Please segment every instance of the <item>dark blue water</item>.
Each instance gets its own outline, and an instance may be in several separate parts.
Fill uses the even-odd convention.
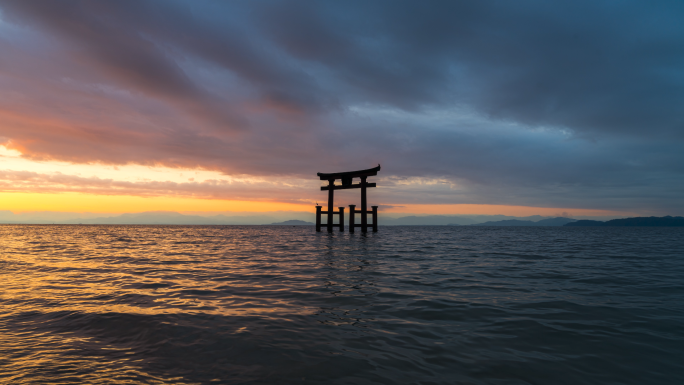
[[[206,226],[36,226],[0,225],[0,383],[9,384],[424,384],[684,384],[684,228],[582,228],[384,227],[376,235],[315,233],[312,227]]]

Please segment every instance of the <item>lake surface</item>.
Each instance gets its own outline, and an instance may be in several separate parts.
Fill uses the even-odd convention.
[[[684,228],[445,227],[381,227],[377,234],[316,233],[312,227],[240,226],[46,226],[4,225],[0,227],[0,383],[5,384],[575,384],[684,384]]]

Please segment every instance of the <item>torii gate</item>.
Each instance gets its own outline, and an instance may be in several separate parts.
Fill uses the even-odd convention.
[[[356,226],[361,228],[362,232],[367,232],[368,227],[372,227],[374,232],[378,232],[378,216],[377,214],[378,206],[372,206],[372,212],[367,211],[366,189],[376,187],[376,183],[367,183],[367,176],[375,176],[380,169],[380,164],[377,167],[364,170],[335,173],[317,173],[321,180],[327,180],[330,185],[321,187],[322,191],[328,191],[328,211],[321,211],[322,206],[316,206],[316,231],[321,232],[321,214],[327,214],[327,230],[330,234],[334,227],[339,227],[340,231],[344,231],[344,207],[339,207],[339,211],[335,212],[333,209],[334,190],[361,188],[361,210],[355,210],[356,205],[350,205],[349,231],[353,233]],[[361,224],[355,224],[355,213],[361,213]],[[333,225],[333,215],[339,215],[339,225]],[[361,178],[361,182],[357,184],[352,184],[352,180],[357,177]],[[368,224],[367,217],[369,213],[372,213],[372,224]],[[343,185],[334,185],[335,179],[341,179]]]

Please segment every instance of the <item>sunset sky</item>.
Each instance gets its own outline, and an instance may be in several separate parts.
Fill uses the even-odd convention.
[[[185,212],[226,212],[309,211],[327,198],[315,173],[357,170],[383,165],[368,199],[388,213],[439,214],[573,215],[684,215],[684,3],[680,1],[358,1],[0,1],[0,210],[124,213],[162,210]],[[358,202],[358,190],[339,193],[336,206]]]

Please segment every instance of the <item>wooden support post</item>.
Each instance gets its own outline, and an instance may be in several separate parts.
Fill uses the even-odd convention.
[[[349,231],[350,233],[354,233],[355,232],[354,227],[355,229],[355,209],[356,205],[349,205],[350,210],[349,217]]]
[[[329,188],[330,186],[328,197],[328,203],[327,226],[327,232],[332,234],[333,230],[333,211],[334,189],[334,179],[330,179],[329,182]]]
[[[316,231],[319,232],[321,231],[321,212],[322,206],[316,206]]]
[[[344,232],[344,207],[339,207],[339,228],[340,232]]]
[[[367,183],[367,177],[362,175],[361,180],[361,228],[363,233],[367,233],[367,201],[366,197]]]
[[[372,214],[373,228],[373,232],[377,232],[378,230],[378,206],[371,206],[372,208]]]

